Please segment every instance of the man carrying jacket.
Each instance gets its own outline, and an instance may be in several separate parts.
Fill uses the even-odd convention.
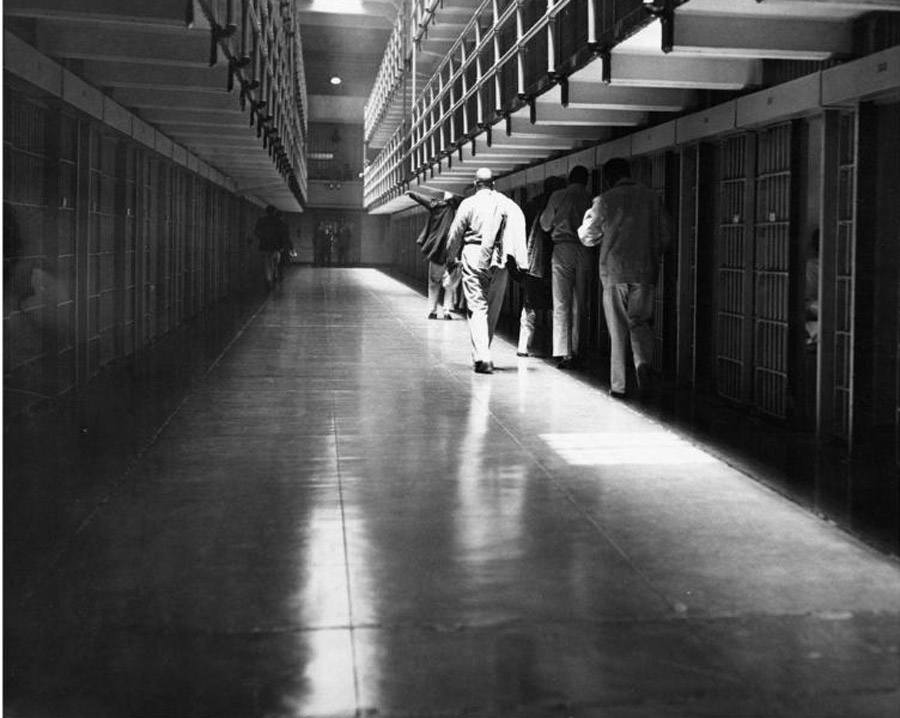
[[[594,199],[577,233],[585,247],[599,246],[599,272],[603,287],[603,306],[611,341],[611,368],[610,395],[619,399],[626,395],[626,371],[625,364],[627,344],[630,338],[639,389],[643,392],[649,389],[652,381],[652,363],[654,348],[654,335],[651,326],[660,258],[671,239],[670,220],[656,192],[631,179],[629,163],[624,158],[614,158],[603,164],[603,181],[608,190]]]
[[[453,281],[452,275],[448,276],[445,268],[447,236],[461,198],[449,192],[445,192],[442,199],[432,198],[414,191],[408,191],[408,195],[428,211],[428,219],[416,241],[429,263],[428,278],[428,319],[438,319],[438,308],[442,286],[444,290],[442,315],[445,320],[453,319],[450,313],[458,281]]]
[[[507,260],[511,256],[520,267],[527,264],[526,231],[524,215],[516,203],[493,189],[493,176],[490,168],[477,169],[474,183],[476,190],[474,195],[463,200],[458,209],[449,232],[447,251],[448,269],[460,258],[462,267],[462,284],[469,310],[469,327],[475,373],[493,374],[494,367],[490,351],[490,345],[502,305],[508,279]]]

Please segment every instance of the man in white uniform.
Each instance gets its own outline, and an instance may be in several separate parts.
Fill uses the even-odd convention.
[[[469,309],[469,326],[475,373],[491,374],[494,369],[490,347],[502,304],[508,279],[507,257],[512,256],[521,267],[527,263],[526,230],[524,215],[516,203],[493,189],[493,176],[490,169],[482,168],[476,171],[474,186],[477,192],[460,204],[449,232],[447,251],[448,269],[461,257],[463,290]]]
[[[574,365],[579,350],[581,327],[587,313],[587,304],[590,276],[590,251],[579,242],[577,230],[591,201],[587,188],[588,170],[579,164],[570,171],[567,186],[553,193],[539,219],[541,228],[550,235],[553,245],[551,268],[553,311],[553,355],[558,358],[558,369],[568,369]]]

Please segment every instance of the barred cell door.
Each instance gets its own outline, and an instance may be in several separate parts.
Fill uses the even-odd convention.
[[[140,218],[140,243],[138,249],[140,268],[139,277],[141,297],[141,329],[140,338],[142,344],[147,344],[157,334],[156,325],[157,305],[155,291],[157,254],[155,250],[158,238],[159,218],[159,161],[143,152],[140,173],[140,191],[141,195]]]
[[[785,418],[787,413],[789,325],[789,296],[790,280],[789,269],[790,245],[792,125],[788,122],[759,132],[757,143],[757,162],[754,265],[754,338],[753,405],[762,412],[780,418]]]
[[[664,368],[664,358],[667,347],[664,341],[665,337],[665,328],[668,318],[666,311],[669,277],[665,265],[665,256],[660,257],[654,308],[653,324],[655,339],[653,366],[657,373],[662,373]],[[650,170],[649,185],[657,194],[662,205],[666,207],[666,153],[660,153],[650,158]]]
[[[679,238],[677,251],[678,271],[677,302],[674,308],[677,313],[677,343],[676,374],[679,384],[692,385],[696,379],[696,354],[695,347],[697,304],[696,298],[698,237],[699,229],[699,183],[700,149],[699,145],[683,147],[680,156],[679,226],[672,228]]]
[[[747,404],[751,398],[753,314],[752,293],[752,236],[748,225],[752,210],[755,145],[754,137],[748,133],[724,139],[719,146],[719,223],[717,235],[716,360],[715,364],[717,393],[724,398]]]
[[[840,114],[838,137],[838,153],[837,224],[835,236],[834,277],[834,344],[833,433],[849,441],[852,424],[853,333],[855,258],[857,143],[857,115],[854,111]]]

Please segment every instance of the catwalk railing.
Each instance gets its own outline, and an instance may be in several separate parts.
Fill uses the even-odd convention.
[[[608,53],[615,44],[649,19],[642,0],[483,0],[439,66],[414,100],[408,128],[394,138],[365,171],[364,206],[371,208],[403,193],[408,184],[495,122],[529,103],[538,95],[596,57]]]
[[[228,64],[228,91],[239,83],[241,108],[249,109],[249,122],[281,175],[299,201],[303,202],[307,193],[306,136],[307,124],[306,113],[308,105],[298,14],[294,3],[289,0],[197,0],[188,2],[187,21],[192,22],[195,3],[210,24],[210,46],[209,65],[215,65],[223,58]]]
[[[409,53],[409,15],[401,10],[398,14],[374,85],[364,109],[364,141],[368,142],[382,121],[396,94],[403,87],[406,71],[406,60]]]

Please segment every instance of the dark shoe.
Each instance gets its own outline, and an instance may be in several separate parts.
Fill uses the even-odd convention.
[[[610,390],[609,396],[614,399],[621,400],[626,398],[626,393],[622,392],[614,391]]]
[[[636,373],[638,386],[641,393],[645,394],[651,391],[654,383],[653,370],[651,365],[647,363],[643,363],[637,366]]]
[[[446,313],[443,315],[443,319],[445,320],[452,321],[453,319],[452,315],[450,313]]]
[[[527,352],[518,352],[518,350],[516,354],[518,358],[519,357],[527,357],[532,356]]]
[[[482,374],[492,374],[494,371],[494,367],[492,362],[476,361],[474,367],[474,372]]]
[[[557,364],[557,368],[561,370],[566,370],[574,368],[574,358],[571,356],[567,356],[560,359]]]
[[[430,320],[436,320],[437,318],[437,314],[434,312],[432,312],[428,314],[427,318]]]

